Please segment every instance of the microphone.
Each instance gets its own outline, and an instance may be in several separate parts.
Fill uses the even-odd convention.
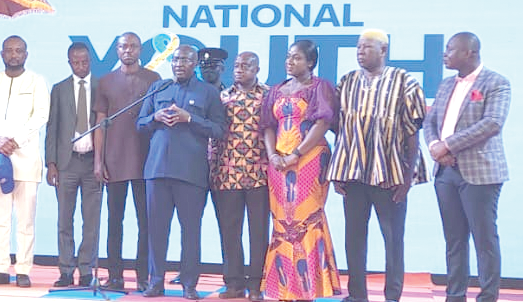
[[[159,92],[164,90],[174,82],[172,79],[168,79],[170,80],[165,81],[160,87],[155,90],[155,92]]]
[[[111,121],[118,116],[131,108],[137,105],[143,101],[147,98],[159,92],[164,90],[174,82],[172,79],[169,79],[156,89],[146,94],[127,106],[121,109],[115,113],[101,121],[101,122],[85,132],[76,137],[70,140],[74,143],[86,135],[101,127],[107,128]]]

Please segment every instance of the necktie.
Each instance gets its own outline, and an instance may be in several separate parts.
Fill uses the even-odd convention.
[[[86,81],[82,79],[79,82],[80,87],[79,88],[77,107],[76,128],[76,132],[80,133],[80,134],[88,130],[87,111],[86,91],[85,86]]]

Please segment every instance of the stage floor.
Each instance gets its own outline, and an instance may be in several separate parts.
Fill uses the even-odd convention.
[[[100,294],[94,295],[93,290],[48,292],[59,276],[58,268],[50,266],[34,266],[30,276],[33,284],[31,288],[24,289],[16,287],[13,275],[11,277],[11,285],[0,285],[0,302],[7,302],[64,301],[104,300]],[[405,287],[401,302],[443,302],[445,298],[444,287],[432,284],[429,273],[409,274],[405,275]],[[104,292],[110,300],[122,302],[131,301],[189,301],[182,298],[182,290],[180,285],[174,285],[166,284],[166,297],[145,298],[135,291],[134,271],[125,271],[126,289],[130,290],[127,295],[119,293]],[[200,278],[197,288],[203,300],[210,302],[223,300],[219,299],[217,294],[224,289],[221,275],[202,274]],[[373,274],[368,277],[369,296],[370,302],[380,302],[385,301],[382,292],[384,279],[382,274]],[[523,301],[523,290],[502,290],[498,302],[517,301]],[[328,302],[339,301],[347,295],[345,288],[348,276],[341,276],[344,290],[342,295],[326,298],[317,299],[316,302]],[[470,288],[468,302],[473,302],[478,290],[477,288]],[[106,269],[101,269],[98,276],[103,284],[107,275]],[[171,271],[166,275],[166,280],[172,279],[176,273]],[[235,299],[235,301],[249,301],[246,299]],[[268,298],[265,300],[274,300]]]

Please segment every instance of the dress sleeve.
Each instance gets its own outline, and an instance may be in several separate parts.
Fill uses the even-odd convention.
[[[259,127],[261,131],[262,131],[268,128],[277,128],[277,121],[273,113],[273,107],[278,95],[279,87],[282,85],[273,86],[263,100],[261,111],[261,115]]]
[[[306,114],[307,119],[313,122],[319,119],[324,119],[328,123],[332,123],[335,116],[334,114],[336,110],[336,95],[335,90],[332,84],[325,80],[315,77],[315,82],[310,89],[308,95],[306,99],[309,103]]]

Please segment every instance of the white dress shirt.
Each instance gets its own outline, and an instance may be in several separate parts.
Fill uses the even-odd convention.
[[[93,145],[92,132],[74,143],[73,147],[73,151],[80,153],[85,153],[89,152],[93,150]],[[91,105],[91,74],[89,73],[83,80],[85,81],[84,85],[86,92],[87,119],[90,122],[91,109],[90,111]],[[75,100],[76,109],[78,105],[78,99],[80,86],[79,81],[83,79],[73,74]],[[75,132],[75,138],[78,137],[82,133]],[[92,129],[90,123],[88,122],[88,129]]]
[[[456,84],[453,92],[448,104],[442,128],[440,140],[444,140],[448,137],[454,134],[457,122],[460,109],[467,95],[483,67],[483,64],[479,64],[481,65],[477,68],[470,74],[463,78],[461,78],[456,74]]]

